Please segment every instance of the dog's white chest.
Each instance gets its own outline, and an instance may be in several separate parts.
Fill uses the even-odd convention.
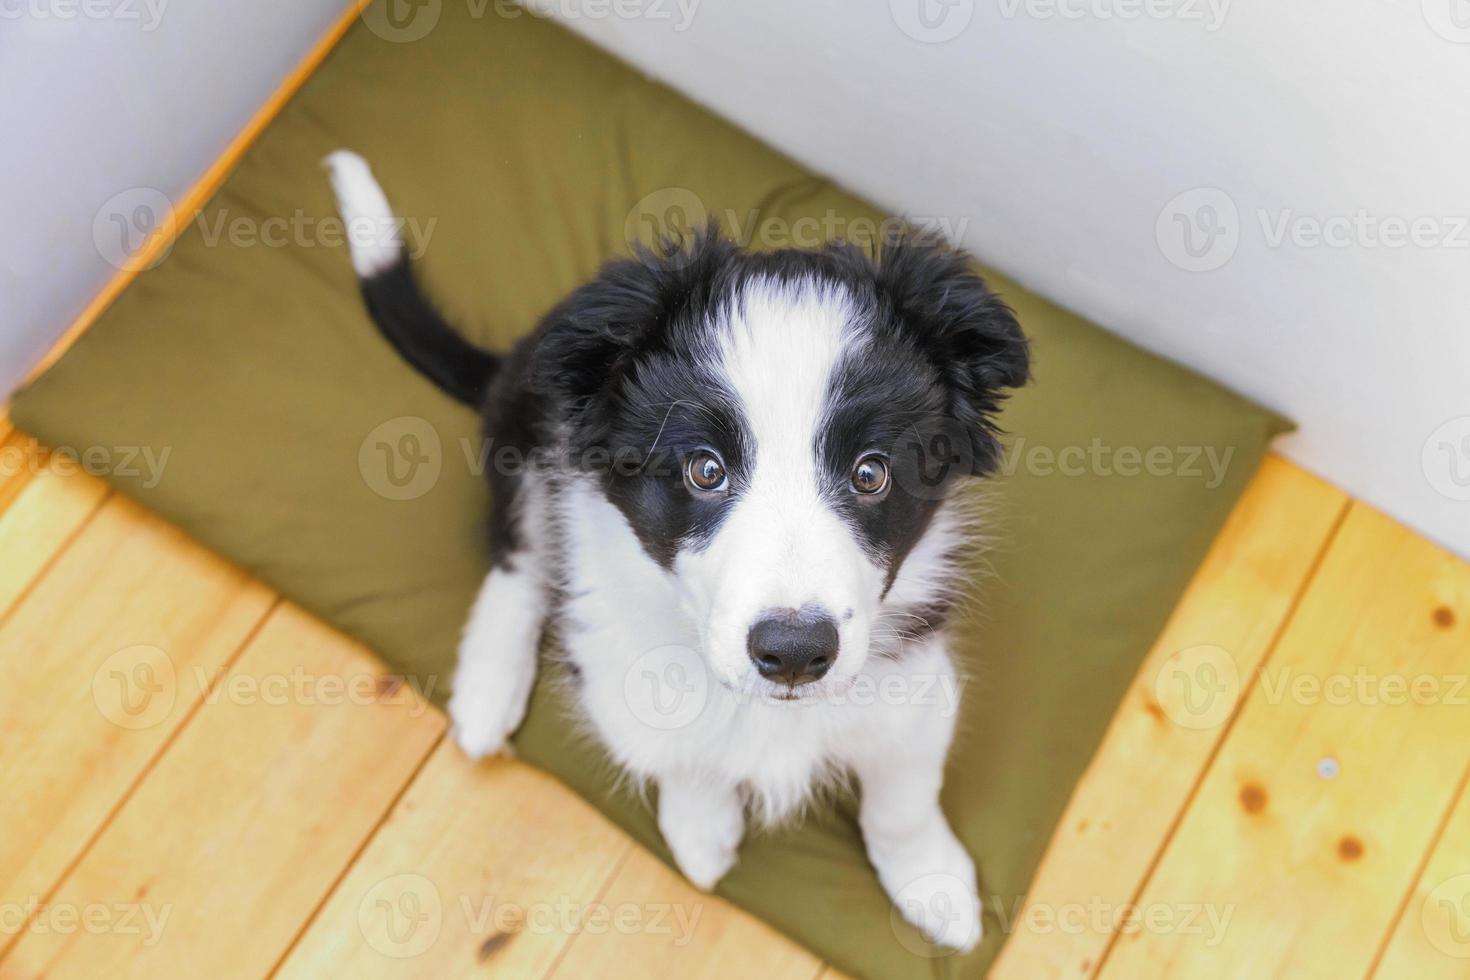
[[[578,673],[577,696],[587,720],[618,763],[639,778],[655,778],[671,773],[707,775],[724,783],[739,782],[747,789],[758,813],[775,821],[805,802],[813,788],[840,768],[839,747],[858,718],[846,705],[823,703],[776,705],[730,689],[711,674],[699,652],[699,631],[667,573],[648,558],[617,511],[597,494],[571,491],[562,513],[564,542],[568,550],[567,596],[562,609],[561,640]]]

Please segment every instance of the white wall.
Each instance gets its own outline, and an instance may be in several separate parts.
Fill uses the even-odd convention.
[[[1288,456],[1470,556],[1470,160],[1470,2],[1460,0],[1200,0],[699,0],[686,25],[673,0],[628,0],[621,17],[593,0],[552,0],[564,22],[887,208],[968,225],[963,240],[989,263],[1113,330],[1211,375],[1296,419],[1302,431],[1281,444]],[[1421,244],[1390,245],[1411,231],[1392,224],[1417,219]],[[1312,222],[1335,218],[1325,228],[1339,245],[1311,241]],[[1193,222],[1198,260],[1185,251],[1181,222]],[[1209,250],[1201,233],[1212,206],[1219,230]]]
[[[1470,3],[1462,0],[650,0],[544,0],[564,22],[888,208],[947,220],[985,260],[1108,327],[1218,378],[1297,419],[1303,430],[1282,444],[1288,455],[1467,555],[1470,551],[1470,228]],[[106,216],[139,187],[176,196],[188,187],[340,11],[343,0],[150,0],[27,0],[0,0],[0,214],[0,391],[9,389],[111,274]],[[1391,223],[1418,220],[1419,244],[1390,245]],[[1327,221],[1337,245],[1311,242],[1312,221]],[[1189,224],[1203,253],[1191,258],[1182,235]]]
[[[0,0],[0,299],[0,395],[12,389],[113,274],[126,255],[114,214],[130,220],[138,206],[181,197],[346,7],[346,0]]]

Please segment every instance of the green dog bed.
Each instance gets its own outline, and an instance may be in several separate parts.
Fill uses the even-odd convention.
[[[164,260],[137,280],[59,362],[13,400],[14,423],[53,446],[146,446],[168,454],[162,474],[134,467],[110,475],[116,485],[328,621],[361,638],[440,700],[450,678],[458,630],[490,559],[482,547],[487,498],[475,417],[406,367],[375,331],[364,313],[320,159],[341,146],[362,152],[408,223],[424,285],[454,322],[484,345],[503,347],[631,240],[711,215],[752,246],[814,245],[828,234],[870,238],[882,216],[871,207],[554,26],[532,18],[472,17],[464,5],[446,4],[429,34],[401,44],[358,23],[254,147]],[[978,864],[989,908],[1012,907],[1024,893],[1071,791],[1144,654],[1282,421],[1211,383],[1123,343],[998,276],[991,277],[1034,339],[1036,381],[1004,410],[1009,449],[993,493],[995,546],[976,575],[982,597],[954,637],[971,676],[943,804]],[[719,892],[851,973],[880,978],[981,975],[1006,937],[991,913],[983,946],[968,956],[935,956],[894,916],[865,859],[850,800],[794,829],[752,835]],[[666,860],[648,803],[618,788],[597,748],[573,737],[550,688],[540,688],[516,745],[521,756],[562,779]]]

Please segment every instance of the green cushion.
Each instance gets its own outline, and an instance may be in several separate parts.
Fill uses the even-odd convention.
[[[482,546],[487,493],[475,453],[476,419],[403,364],[366,320],[319,160],[338,146],[365,154],[400,213],[416,221],[425,286],[456,323],[483,344],[506,346],[559,298],[660,220],[706,209],[756,245],[802,244],[829,230],[861,236],[875,225],[875,209],[554,26],[535,19],[471,18],[463,5],[445,4],[435,30],[415,43],[391,43],[358,24],[255,146],[164,261],[133,284],[59,363],[14,399],[15,424],[56,446],[146,446],[167,458],[161,477],[142,465],[110,474],[117,486],[375,650],[442,698],[451,672],[457,632],[489,560]],[[865,860],[849,800],[800,828],[752,836],[719,891],[851,973],[874,977],[979,975],[1005,940],[993,911],[1021,900],[1069,795],[1137,666],[1282,421],[1196,375],[1142,352],[995,275],[1034,340],[1036,379],[1003,413],[1012,451],[994,492],[996,534],[975,613],[956,630],[955,646],[973,677],[944,795],[945,809],[977,859],[989,903],[987,940],[972,956],[929,958],[891,909]],[[597,749],[573,738],[549,689],[540,689],[516,745],[522,757],[554,773],[666,860],[647,802],[616,788]]]

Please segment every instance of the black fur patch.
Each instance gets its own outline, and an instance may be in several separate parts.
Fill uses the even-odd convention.
[[[667,568],[680,550],[707,544],[747,481],[754,448],[737,399],[719,373],[713,328],[716,314],[754,279],[830,282],[846,293],[861,316],[863,343],[848,351],[830,383],[825,424],[812,450],[820,460],[827,496],[893,578],[957,477],[993,472],[1000,454],[994,415],[1007,389],[1023,384],[1030,370],[1027,344],[1013,315],[974,272],[967,257],[934,237],[911,233],[893,237],[873,254],[845,242],[810,251],[744,252],[712,226],[689,240],[607,263],[595,279],[570,294],[512,351],[490,387],[485,414],[486,437],[530,460],[554,448],[572,468],[597,476],[607,496],[625,515],[648,554]],[[437,317],[429,326],[430,344],[416,346],[381,321],[389,337],[420,369],[460,398],[472,394],[487,361],[472,358],[470,368],[436,363],[437,351],[452,352]],[[523,475],[492,464],[491,542],[497,559],[506,559],[521,547],[514,514]],[[723,494],[697,494],[684,485],[683,464],[691,452],[711,448],[724,459],[731,483]],[[862,453],[883,452],[892,468],[888,491],[866,498],[851,491],[850,470]],[[405,270],[392,276],[395,295],[407,296],[414,311],[423,305]],[[368,297],[380,319],[404,320],[400,306]]]

